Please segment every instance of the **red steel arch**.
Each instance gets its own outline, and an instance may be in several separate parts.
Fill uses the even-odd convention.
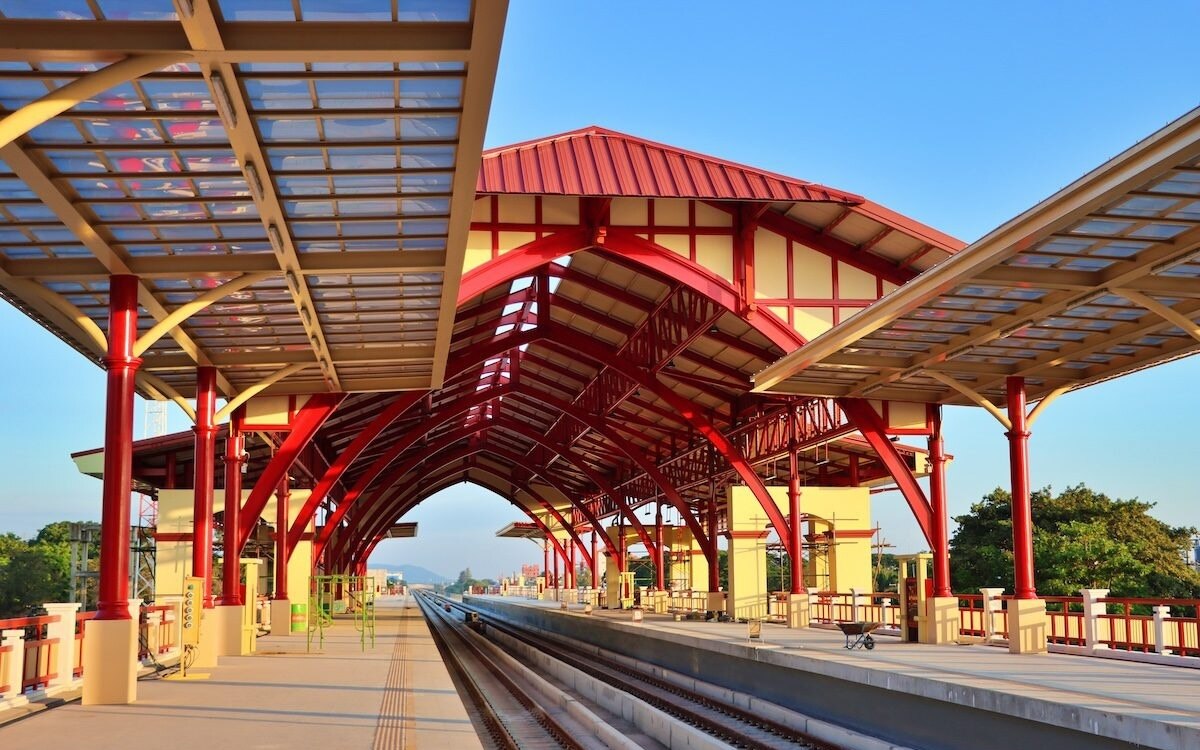
[[[396,513],[389,513],[386,505],[376,508],[369,508],[370,518],[365,514],[352,520],[349,528],[340,526],[344,513],[330,518],[314,543],[314,559],[319,559],[329,543],[334,532],[341,530],[338,541],[331,556],[336,559],[348,551],[347,546],[353,544],[361,545],[361,539],[355,540],[352,534],[355,526],[368,520],[372,525],[389,524],[397,517]],[[469,438],[496,425],[480,424],[460,428],[440,438],[393,473],[389,486],[428,460],[435,458],[465,438]],[[584,547],[573,526],[563,518],[554,507],[547,504],[547,509],[580,547]],[[459,460],[484,450],[469,443],[465,448],[460,449],[461,455],[456,454],[445,461]],[[547,481],[576,507],[576,502],[551,478]],[[515,484],[519,483],[515,477],[510,479]],[[591,518],[592,522],[598,526],[598,520]],[[527,488],[529,495],[537,497]]]
[[[553,476],[544,471],[531,468],[525,464],[525,458],[504,449],[491,447],[477,451],[501,457],[538,475],[579,508],[579,503],[571,497],[569,490],[561,485]],[[520,435],[534,442],[546,445],[541,436],[523,424],[502,416],[482,426],[482,430],[498,428]],[[399,511],[390,505],[380,505],[369,518],[363,517],[362,522],[366,524],[368,533],[387,520],[388,516],[395,518]],[[632,512],[625,510],[621,515],[631,523],[639,537],[649,550],[655,550],[656,546],[647,530]],[[410,463],[394,475],[396,483],[430,457],[435,456],[438,452],[431,447],[429,453],[414,457]],[[580,463],[581,470],[604,491],[616,494],[603,478]],[[595,528],[601,527],[600,521],[586,510],[582,509],[591,525]],[[606,538],[605,545],[616,555],[617,550],[611,541]],[[573,456],[568,455],[564,458],[570,462],[577,462]],[[702,546],[709,555],[709,547],[704,545],[702,539]],[[395,499],[402,501],[403,494]]]

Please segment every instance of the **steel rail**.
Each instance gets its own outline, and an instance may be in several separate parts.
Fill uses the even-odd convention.
[[[505,670],[460,631],[462,626],[451,621],[437,605],[423,594],[415,594],[415,599],[430,626],[430,631],[445,663],[459,679],[497,747],[514,750],[526,747],[543,745],[548,737],[556,746],[571,750],[585,750],[585,746],[576,741],[569,730],[565,728],[507,674]],[[506,696],[510,697],[527,715],[528,721],[500,705]],[[446,634],[452,634],[456,645],[452,646]],[[494,686],[502,687],[502,694],[498,695]],[[494,683],[489,691],[486,682]]]
[[[803,748],[809,750],[839,750],[834,746],[779,723],[771,721],[734,705],[682,687],[627,666],[593,651],[570,646],[556,640],[552,643],[529,635],[533,630],[496,617],[492,614],[467,604],[444,599],[445,603],[464,612],[477,612],[486,625],[635,697],[680,720],[735,747],[757,750],[779,750],[783,748]]]

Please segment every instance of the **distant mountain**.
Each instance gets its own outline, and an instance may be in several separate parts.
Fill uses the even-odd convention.
[[[402,573],[405,582],[415,584],[446,584],[452,582],[453,580],[420,566],[407,564],[398,565],[384,564],[380,566],[392,572]]]

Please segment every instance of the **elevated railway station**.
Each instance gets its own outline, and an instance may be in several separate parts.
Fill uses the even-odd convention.
[[[1095,588],[1049,606],[1034,585],[1028,454],[1035,420],[1068,392],[1195,353],[1200,346],[1200,110],[1189,113],[970,246],[860,195],[596,126],[484,151],[483,144],[507,8],[501,0],[370,3],[110,0],[67,9],[0,3],[0,295],[107,373],[105,443],[75,453],[77,468],[102,482],[98,603],[93,611],[47,602],[46,617],[7,622],[0,662],[0,706],[81,691],[81,703],[0,730],[0,736],[75,739],[84,725],[114,738],[122,722],[190,718],[213,740],[350,747],[573,745],[591,747],[956,747],[970,733],[979,745],[1196,747],[1198,706],[1180,695],[1200,652],[1197,603],[1158,602],[1151,617]],[[404,516],[433,494],[467,481],[501,496],[521,519],[500,533],[541,542],[542,568],[462,603],[394,593],[367,566],[380,541],[417,533]],[[1015,590],[951,590],[942,406],[985,408],[1009,436]],[[692,679],[687,706],[639,686],[618,697],[528,649],[566,637]],[[885,488],[901,495],[930,552],[905,558],[898,591],[873,592],[871,497]],[[131,492],[156,498],[154,596],[130,598]],[[195,425],[187,432],[133,441],[134,396],[176,403]],[[767,586],[768,545],[788,559],[780,591]],[[744,725],[699,726],[738,703]],[[635,585],[634,550],[653,570],[649,587]],[[858,626],[857,651],[833,629]],[[178,682],[138,680],[179,668]]]

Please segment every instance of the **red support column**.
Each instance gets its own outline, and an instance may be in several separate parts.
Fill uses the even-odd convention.
[[[1028,460],[1028,441],[1030,434],[1026,426],[1026,397],[1024,379],[1020,377],[1008,377],[1007,382],[1007,409],[1011,427],[1008,431],[1012,496],[1011,505],[1014,551],[1014,591],[1017,599],[1036,599],[1032,536],[1033,532]]]
[[[138,279],[130,274],[110,277],[108,351],[104,361],[106,370],[106,411],[102,500],[102,521],[97,620],[126,620],[131,618],[128,603],[133,424],[135,377],[142,360],[133,356],[133,346],[137,339]]]
[[[240,519],[242,484],[242,448],[244,439],[240,431],[241,411],[236,409],[230,420],[228,436],[225,443],[224,531],[223,550],[222,591],[218,604],[223,606],[242,605],[241,596],[240,546],[237,541]]]
[[[551,586],[551,581],[550,577],[551,573],[551,544],[548,538],[544,543],[544,557],[543,576],[545,579],[545,584],[547,587]]]
[[[287,565],[288,559],[287,546],[290,492],[288,479],[286,472],[280,483],[276,499],[277,505],[275,551],[275,599],[288,599],[287,582]]]
[[[194,428],[194,480],[192,575],[204,579],[204,608],[213,607],[212,585],[213,511],[215,479],[216,434],[217,428],[213,421],[216,408],[216,367],[202,366],[196,369],[197,394],[196,399],[196,420]]]
[[[658,503],[655,525],[655,549],[654,553],[655,571],[655,589],[659,591],[665,591],[665,561],[666,561],[662,512],[662,505]]]
[[[577,544],[572,542],[568,544],[569,554],[569,560],[570,568],[566,583],[568,588],[577,588],[577,581],[576,579],[578,567],[578,560],[577,556],[578,550]]]
[[[805,592],[803,573],[802,546],[802,520],[800,504],[800,481],[798,471],[798,453],[793,443],[789,456],[789,481],[788,488],[789,510],[789,527],[787,531],[791,538],[791,551],[790,592],[794,594],[800,594]]]
[[[554,571],[553,579],[555,588],[560,588],[559,582],[560,580],[560,559],[561,555],[556,551],[553,561]]]
[[[942,410],[939,404],[933,408],[932,431],[928,441],[930,468],[930,497],[933,523],[932,527],[933,575],[934,597],[952,597],[950,574],[947,498],[946,493],[945,472],[947,463],[942,432]]]

